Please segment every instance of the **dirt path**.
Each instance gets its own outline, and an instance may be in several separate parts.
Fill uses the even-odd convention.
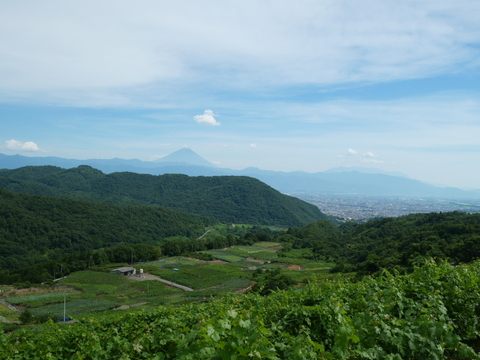
[[[0,303],[1,303],[5,306],[11,310],[15,311],[16,312],[20,312],[20,310],[11,304],[6,301],[2,299],[0,299]]]
[[[235,291],[235,293],[242,293],[242,294],[246,292],[251,289],[255,282],[251,282],[253,283],[248,286],[248,287]]]
[[[265,265],[265,261],[249,257],[245,259],[247,260],[246,261],[258,263],[263,265],[264,263]]]
[[[216,229],[213,228],[208,230],[206,232],[198,238],[196,239],[199,240],[201,239],[210,232]]]
[[[137,275],[128,276],[129,279],[138,281],[153,280],[162,282],[167,284],[173,287],[175,287],[185,291],[194,291],[194,290],[188,287],[178,284],[174,283],[170,281],[166,280],[154,275],[146,274],[141,275],[139,274],[135,274]]]

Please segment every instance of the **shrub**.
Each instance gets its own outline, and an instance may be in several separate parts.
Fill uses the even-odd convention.
[[[22,311],[19,317],[20,322],[23,324],[28,324],[32,322],[33,320],[33,315],[30,310],[26,309]]]
[[[19,327],[15,324],[9,323],[0,323],[0,332],[7,333],[11,332],[17,329]]]

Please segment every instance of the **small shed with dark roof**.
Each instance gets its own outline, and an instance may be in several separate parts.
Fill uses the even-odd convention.
[[[131,275],[135,275],[136,273],[136,269],[133,267],[123,267],[111,270],[110,269],[110,273],[112,273],[126,276]]]

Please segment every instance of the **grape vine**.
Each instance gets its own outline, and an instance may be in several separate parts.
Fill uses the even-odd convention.
[[[392,274],[386,271],[376,278],[366,278],[357,282],[344,279],[314,283],[297,290],[279,291],[263,297],[257,294],[231,295],[206,303],[185,305],[177,307],[162,307],[155,311],[127,314],[103,321],[90,321],[69,325],[46,324],[41,330],[23,329],[0,335],[0,359],[156,359],[421,359],[480,359],[476,353],[480,330],[480,262],[454,267],[445,262],[431,260],[408,275]]]

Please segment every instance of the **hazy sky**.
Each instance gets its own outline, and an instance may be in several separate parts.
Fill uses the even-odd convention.
[[[161,0],[113,1],[18,1],[0,0],[0,153],[30,156],[54,156],[79,159],[96,158],[133,158],[153,160],[186,146],[219,166],[237,169],[252,166],[267,170],[319,172],[338,166],[362,166],[402,172],[419,180],[459,187],[480,188],[480,0],[451,1],[319,0],[165,1]]]

